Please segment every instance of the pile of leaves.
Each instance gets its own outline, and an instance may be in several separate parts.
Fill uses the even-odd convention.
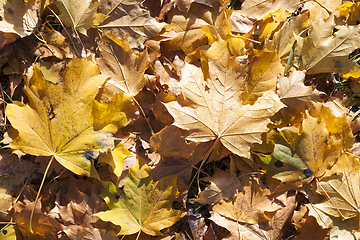
[[[360,130],[359,113],[360,67],[357,63],[360,43],[360,3],[340,0],[289,1],[275,0],[99,0],[2,0],[0,8],[1,127],[0,194],[1,239],[202,239],[207,240],[232,239],[360,239],[360,181],[359,144],[356,137]]]

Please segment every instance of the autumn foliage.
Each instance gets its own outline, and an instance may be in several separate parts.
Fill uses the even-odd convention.
[[[166,240],[277,239],[360,239],[360,181],[359,144],[356,138],[359,131],[360,55],[360,3],[347,1],[253,0],[129,0],[125,1],[111,0],[2,0],[0,8],[1,125],[0,198],[1,239],[162,239]]]

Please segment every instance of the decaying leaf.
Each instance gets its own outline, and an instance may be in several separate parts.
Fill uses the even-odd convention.
[[[104,221],[110,221],[115,224],[121,226],[121,230],[118,235],[128,235],[136,233],[140,231],[152,236],[160,235],[160,230],[170,226],[183,217],[187,213],[182,214],[180,210],[175,210],[171,209],[171,205],[178,194],[176,184],[176,174],[163,178],[156,182],[153,181],[150,168],[139,159],[130,170],[128,178],[125,183],[124,188],[124,192],[119,193],[111,187],[103,190],[102,198],[110,198],[114,202],[108,202],[109,210],[104,212],[100,212],[94,215],[99,217]]]
[[[97,66],[88,59],[73,59],[67,67],[62,76],[63,81],[56,84],[46,80],[39,69],[35,64],[32,76],[26,79],[25,91],[29,99],[29,106],[18,103],[8,104],[6,114],[15,129],[8,133],[12,140],[9,146],[14,150],[20,150],[25,153],[37,156],[52,156],[65,167],[77,174],[81,175],[94,176],[91,160],[97,157],[100,151],[105,151],[113,146],[112,134],[116,132],[118,127],[110,119],[104,119],[104,112],[111,112],[111,115],[119,115],[115,107],[125,101],[130,103],[126,106],[131,107],[131,97],[117,98],[117,104],[108,104],[109,109],[100,104],[95,105],[95,97],[98,87],[107,79],[100,74]],[[103,107],[102,114],[93,115],[99,107]],[[120,119],[126,117],[120,113]]]
[[[175,119],[174,125],[189,131],[185,138],[197,142],[204,142],[214,140],[220,141],[226,148],[240,156],[250,158],[250,154],[249,150],[253,143],[261,143],[261,132],[267,131],[267,125],[270,121],[270,117],[283,107],[283,105],[273,91],[264,92],[262,97],[258,98],[256,102],[252,105],[245,105],[241,99],[240,96],[244,89],[244,85],[243,80],[246,67],[241,65],[226,52],[218,61],[209,61],[209,79],[205,82],[202,70],[194,65],[186,64],[182,72],[182,92],[184,97],[184,101],[178,102],[175,101],[164,104]]]
[[[16,225],[23,235],[27,238],[29,238],[34,235],[38,238],[43,239],[55,240],[57,238],[55,233],[61,230],[60,223],[56,221],[54,217],[48,215],[41,210],[41,201],[38,201],[35,207],[34,216],[32,224],[33,231],[35,234],[29,233],[29,220],[32,209],[35,203],[33,202],[26,204],[25,207],[15,213],[14,218]]]

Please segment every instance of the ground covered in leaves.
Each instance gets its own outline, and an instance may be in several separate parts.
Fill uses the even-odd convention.
[[[0,203],[1,239],[161,239],[165,240],[276,239],[360,239],[360,147],[357,138],[360,128],[360,64],[360,5],[357,1],[327,0],[306,1],[294,0],[125,0],[0,0],[0,56],[1,108]]]

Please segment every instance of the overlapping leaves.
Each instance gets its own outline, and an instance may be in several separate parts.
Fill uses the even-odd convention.
[[[131,97],[121,94],[114,96],[112,100],[116,102],[112,104],[96,103],[95,98],[99,86],[105,81],[106,77],[101,75],[98,68],[91,60],[83,59],[73,59],[69,64],[58,82],[51,82],[45,79],[38,67],[34,65],[34,71],[31,77],[26,79],[26,83],[24,89],[29,99],[29,104],[23,104],[16,102],[7,106],[6,114],[15,130],[8,133],[12,140],[9,145],[14,150],[19,150],[24,153],[39,156],[52,156],[65,167],[79,175],[95,176],[91,160],[97,158],[99,153],[113,147],[113,141],[112,134],[116,132],[118,128],[127,125],[130,121],[125,112],[133,105]]]

